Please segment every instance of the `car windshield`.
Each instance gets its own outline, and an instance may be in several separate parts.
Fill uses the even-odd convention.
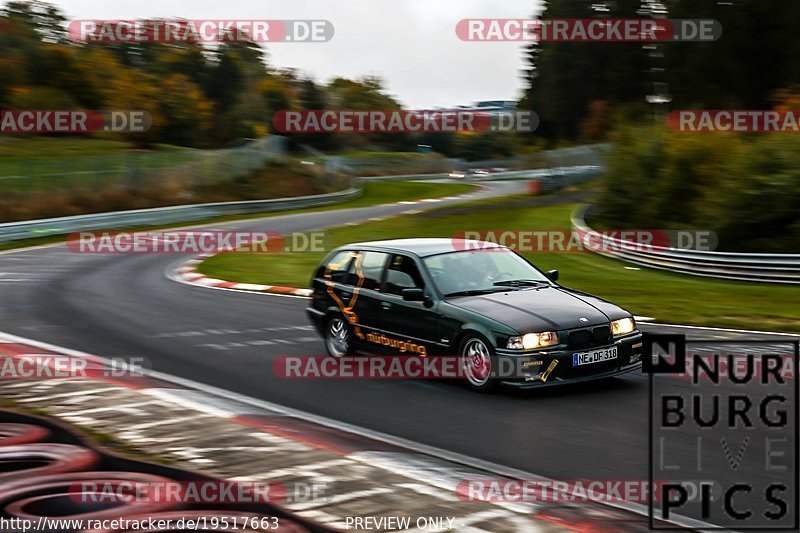
[[[549,280],[540,272],[512,251],[505,249],[459,251],[427,257],[424,261],[436,285],[445,296],[454,296],[476,294],[506,290],[510,288],[524,288],[549,285]]]

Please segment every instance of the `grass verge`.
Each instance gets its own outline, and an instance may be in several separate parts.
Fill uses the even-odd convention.
[[[559,269],[562,285],[592,293],[622,305],[634,314],[655,317],[658,321],[705,326],[800,332],[800,287],[716,280],[647,269],[629,270],[630,264],[589,253],[525,253],[527,257],[544,270]],[[374,223],[332,229],[328,233],[330,246],[335,246],[358,241],[410,237],[450,237],[463,230],[569,230],[569,214],[579,205],[570,201],[558,203],[556,197],[542,197],[538,202],[517,198],[496,199],[449,207]],[[307,287],[311,273],[325,254],[318,253],[242,254],[231,253],[216,256],[198,266],[201,273],[210,277],[234,281],[300,287]]]

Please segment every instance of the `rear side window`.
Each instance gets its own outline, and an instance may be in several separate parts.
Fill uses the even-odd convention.
[[[361,264],[361,271],[364,278],[363,284],[363,288],[375,290],[380,290],[382,273],[385,265],[388,259],[388,254],[379,252],[366,251],[361,253],[362,257]]]
[[[401,296],[403,290],[409,288],[424,288],[424,284],[418,268],[414,260],[409,257],[400,255],[394,255],[391,260],[386,277],[386,293]]]

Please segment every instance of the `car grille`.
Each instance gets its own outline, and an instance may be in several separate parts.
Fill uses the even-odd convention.
[[[611,334],[610,325],[606,324],[592,328],[581,329],[570,331],[568,337],[570,348],[587,348],[605,345],[611,340]]]

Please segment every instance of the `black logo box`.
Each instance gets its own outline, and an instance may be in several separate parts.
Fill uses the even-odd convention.
[[[792,379],[794,383],[794,417],[792,421],[794,425],[794,494],[795,500],[800,494],[800,425],[798,425],[798,414],[800,410],[800,349],[800,340],[776,340],[772,338],[757,340],[730,340],[726,339],[704,340],[686,340],[686,336],[681,334],[654,334],[644,333],[643,338],[643,372],[649,375],[648,415],[648,482],[650,487],[654,487],[653,450],[653,426],[654,374],[680,374],[686,370],[687,344],[724,345],[789,345],[793,347],[793,370]],[[657,520],[663,523],[663,519],[654,515],[654,490],[648,492],[648,509],[649,529],[661,531],[678,531],[697,530],[692,525],[672,527],[654,524]],[[736,527],[735,531],[798,531],[800,527],[800,509],[794,509],[795,518],[792,526],[768,527],[763,526],[753,527]],[[712,523],[710,528],[704,527],[703,531],[732,531],[733,527],[716,527]],[[669,347],[668,354],[654,354],[654,346]]]

